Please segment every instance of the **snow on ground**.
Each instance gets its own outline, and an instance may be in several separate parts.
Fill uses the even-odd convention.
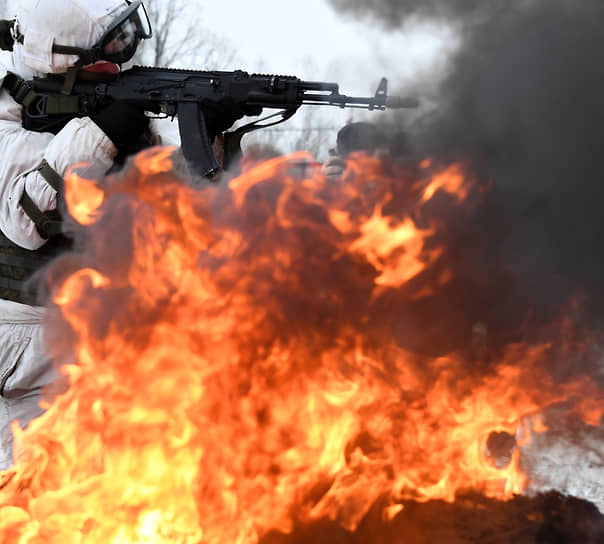
[[[562,493],[591,501],[604,514],[604,426],[592,427],[567,417],[562,417],[547,431],[540,434],[533,434],[529,444],[521,447],[521,465],[533,479],[528,491],[541,491],[556,490]],[[548,420],[556,420],[556,414],[549,414]]]

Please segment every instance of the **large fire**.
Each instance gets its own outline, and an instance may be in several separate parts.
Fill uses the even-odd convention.
[[[198,189],[176,178],[173,169],[173,148],[154,148],[138,155],[125,174],[106,179],[103,189],[73,171],[67,180],[67,202],[81,232],[83,252],[58,260],[53,267],[63,273],[53,292],[53,350],[63,357],[70,386],[24,432],[14,425],[16,466],[2,475],[0,526],[2,542],[253,543],[273,529],[286,533],[303,524],[326,518],[353,532],[373,505],[382,500],[383,519],[393,519],[406,501],[453,500],[468,489],[504,501],[523,491],[529,478],[520,471],[517,447],[503,467],[488,455],[487,441],[492,432],[505,432],[527,441],[527,421],[536,433],[545,429],[538,415],[547,407],[562,401],[589,423],[598,424],[604,410],[603,393],[586,378],[559,383],[544,369],[551,344],[509,344],[486,369],[471,359],[472,350],[432,356],[415,353],[396,340],[397,307],[433,294],[457,273],[445,260],[446,221],[426,212],[433,197],[451,195],[450,206],[471,207],[476,192],[460,164],[442,168],[426,162],[411,171],[401,171],[372,157],[356,156],[341,182],[327,181],[317,169],[298,175],[303,154],[266,161],[224,185]]]

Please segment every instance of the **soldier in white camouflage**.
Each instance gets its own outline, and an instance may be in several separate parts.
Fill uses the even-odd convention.
[[[34,96],[27,84],[33,77],[54,74],[64,79],[65,94],[81,72],[114,72],[133,55],[140,40],[152,35],[142,1],[128,2],[121,0],[21,0],[16,19],[0,23],[0,46],[5,50],[0,53],[0,153],[0,165],[0,469],[5,469],[13,463],[11,422],[18,421],[22,428],[43,412],[39,405],[43,391],[58,378],[56,368],[45,354],[44,329],[45,310],[32,278],[55,256],[69,247],[70,241],[64,235],[59,211],[64,174],[71,164],[87,161],[107,171],[119,155],[130,151],[129,144],[148,129],[148,121],[143,111],[117,102],[91,117],[66,117],[63,123],[40,130],[28,130],[28,123],[35,123],[35,117],[30,111]]]

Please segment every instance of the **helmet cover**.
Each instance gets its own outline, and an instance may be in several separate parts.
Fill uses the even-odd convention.
[[[76,64],[79,56],[52,52],[53,43],[86,48],[92,47],[119,13],[129,5],[123,0],[22,0],[18,6],[16,32],[23,36],[23,43],[15,42],[14,55],[15,67],[22,65],[38,73],[63,73]]]

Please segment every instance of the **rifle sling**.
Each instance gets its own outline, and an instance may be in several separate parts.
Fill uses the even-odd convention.
[[[79,105],[79,100],[78,96],[72,95],[51,95],[46,97],[45,113],[48,115],[75,114],[80,112]]]
[[[27,108],[35,101],[38,96],[36,92],[31,87],[28,82],[21,77],[11,72],[8,72],[3,80],[2,86],[6,89],[16,102]]]
[[[52,95],[39,95],[25,79],[9,71],[3,81],[2,86],[6,89],[16,102],[28,109],[38,98],[44,101],[40,110],[35,113],[39,114],[54,115],[76,114],[80,113],[80,104],[79,97],[75,95],[60,94]]]

